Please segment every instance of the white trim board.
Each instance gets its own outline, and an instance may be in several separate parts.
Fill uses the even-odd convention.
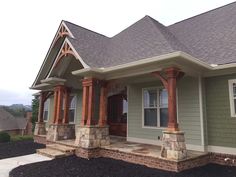
[[[162,141],[160,140],[142,139],[144,138],[127,137],[127,141],[139,143],[148,144],[161,146],[162,145]],[[186,146],[188,150],[192,150],[196,151],[205,152],[205,146],[197,145],[190,144],[186,144]]]
[[[227,147],[219,146],[213,146],[209,145],[208,148],[208,152],[220,153],[225,154],[229,154],[236,155],[236,148]]]
[[[205,141],[204,128],[204,124],[203,109],[203,97],[202,88],[203,90],[202,83],[202,79],[199,75],[198,81],[199,93],[199,104],[200,116],[200,120],[201,136],[201,145],[203,146],[205,145]]]

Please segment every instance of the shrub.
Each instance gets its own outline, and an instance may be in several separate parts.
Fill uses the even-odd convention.
[[[25,136],[18,135],[14,135],[16,136],[11,136],[11,141],[18,141],[29,140],[33,140],[33,136],[29,135],[23,135]]]
[[[0,132],[0,143],[5,142],[9,142],[10,140],[10,135],[8,133],[4,132]]]

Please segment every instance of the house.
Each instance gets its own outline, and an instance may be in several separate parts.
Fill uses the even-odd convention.
[[[125,137],[128,142],[157,145],[162,146],[160,153],[160,158],[179,164],[188,158],[189,150],[210,154],[214,162],[224,163],[224,157],[235,159],[236,150],[236,41],[236,2],[227,5],[179,22],[169,26],[165,26],[149,16],[146,16],[118,34],[110,38],[100,34],[66,21],[62,21],[54,38],[40,70],[31,88],[41,91],[40,100],[39,116],[35,131],[35,141],[57,142],[67,140],[72,140],[74,146],[78,147],[77,154],[91,156],[97,156],[94,149],[98,149],[109,145],[113,137],[112,135]],[[206,157],[200,161],[194,161],[195,165],[199,163],[207,163]],[[121,159],[126,159],[127,154],[123,154]],[[139,162],[136,155],[133,161]],[[153,164],[147,159],[146,163]],[[175,170],[182,170],[175,166]],[[155,165],[161,167],[159,162]],[[116,156],[114,151],[112,157]]]
[[[27,114],[26,118],[24,117],[16,117],[14,116],[3,108],[4,107],[0,107],[0,132],[3,131],[8,133],[12,135],[19,135],[32,134],[32,128],[31,119],[32,115],[31,112],[27,112]]]

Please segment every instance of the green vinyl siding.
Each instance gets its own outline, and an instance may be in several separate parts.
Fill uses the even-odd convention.
[[[198,78],[187,77],[185,78],[184,78],[178,82],[178,119],[180,127],[180,129],[184,131],[185,133],[185,137],[187,145],[188,144],[201,145],[201,131],[200,114],[199,95],[199,91]]]
[[[201,143],[200,119],[199,101],[199,97],[198,90],[199,92],[198,83],[198,79],[196,78],[187,77],[178,82],[178,88],[178,122],[179,120],[181,130],[185,131],[185,136],[187,144],[191,144],[200,145]],[[158,80],[156,82],[148,83],[142,83],[129,85],[128,90],[128,137],[153,140],[158,140],[158,136],[162,138],[162,133],[163,129],[157,128],[144,128],[142,125],[142,88],[154,87],[163,86]]]
[[[232,147],[236,147],[236,118],[231,117],[230,112],[230,106],[229,93],[228,80],[231,79],[236,79],[236,74],[231,74],[233,75],[228,75],[208,78],[205,80],[206,90],[207,121],[208,139],[208,145],[219,146]]]

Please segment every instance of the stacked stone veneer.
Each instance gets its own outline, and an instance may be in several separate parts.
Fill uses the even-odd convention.
[[[46,135],[45,123],[43,122],[36,122],[35,126],[34,135]]]
[[[49,126],[46,138],[47,141],[53,141],[62,140],[71,139],[75,139],[75,125],[73,124],[53,124],[49,125]]]
[[[173,160],[181,160],[186,158],[187,156],[187,151],[185,142],[184,133],[183,131],[163,131],[163,143],[161,151],[161,157]]]
[[[91,149],[92,148],[97,148],[111,144],[110,143],[109,130],[108,126],[101,127],[99,126],[80,126],[77,128],[75,145],[79,146],[79,147]]]

